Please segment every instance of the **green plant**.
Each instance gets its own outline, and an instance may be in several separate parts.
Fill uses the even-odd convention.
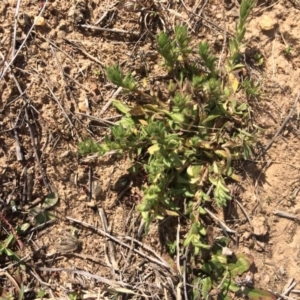
[[[239,16],[239,20],[236,26],[236,33],[235,37],[229,40],[229,46],[230,56],[228,60],[227,61],[227,70],[230,72],[243,66],[240,62],[241,55],[240,54],[240,50],[242,46],[242,42],[244,38],[246,31],[246,21],[255,5],[255,1],[253,0],[243,0],[241,3],[240,7]]]
[[[95,69],[94,68],[93,73],[96,77],[100,76],[101,72],[99,69]]]
[[[98,151],[100,156],[111,151],[120,155],[128,155],[133,162],[129,172],[133,174],[142,174],[147,179],[142,188],[143,197],[137,208],[146,222],[146,230],[153,219],[162,219],[166,216],[177,216],[183,214],[190,220],[190,228],[182,243],[183,247],[192,247],[194,256],[205,253],[211,253],[211,258],[207,261],[202,261],[203,268],[200,273],[208,273],[207,279],[202,282],[203,275],[196,275],[203,295],[210,293],[217,286],[225,296],[232,284],[227,282],[237,268],[239,274],[248,270],[249,264],[244,262],[243,257],[232,262],[207,242],[207,231],[202,219],[206,212],[204,207],[208,201],[219,207],[225,206],[231,198],[228,182],[241,180],[231,162],[241,159],[249,159],[252,155],[252,147],[255,142],[255,133],[249,132],[249,108],[246,101],[237,101],[234,96],[238,85],[229,78],[227,80],[220,76],[216,63],[216,58],[211,51],[208,42],[200,42],[197,51],[198,59],[191,57],[194,52],[191,46],[191,38],[188,34],[187,27],[176,27],[173,37],[164,32],[157,36],[157,50],[163,58],[163,63],[171,78],[169,82],[161,82],[166,95],[145,91],[142,83],[138,82],[130,73],[126,73],[117,65],[106,68],[107,77],[110,81],[123,89],[131,99],[131,104],[125,104],[118,100],[113,100],[114,107],[122,114],[122,118],[111,127],[103,142],[97,145],[90,139],[80,143],[80,155]],[[236,37],[229,42],[230,54],[226,64],[229,75],[232,71],[241,67],[240,58],[240,50],[246,27],[246,20],[255,4],[253,0],[242,0]],[[173,243],[168,245],[171,253],[176,249]],[[202,66],[194,61],[201,62]],[[235,292],[241,291],[238,287]]]
[[[176,241],[172,242],[167,243],[168,249],[170,254],[172,254],[172,255],[176,253]]]
[[[262,55],[263,54],[261,54],[258,52],[257,51],[254,55],[254,58],[256,66],[262,66],[264,63],[264,59]]]
[[[47,292],[45,291],[41,288],[39,288],[36,295],[36,298],[42,298],[47,295]]]
[[[78,295],[76,294],[78,293],[73,292],[75,293],[70,293],[68,296],[69,300],[76,300]]]
[[[222,254],[222,248],[226,247],[228,242],[227,238],[223,238],[212,246],[210,260],[203,262],[201,267],[193,266],[193,271],[196,276],[193,282],[193,299],[210,299],[210,296],[216,296],[216,299],[230,299],[230,293],[234,293],[238,295],[246,297],[251,300],[257,300],[261,299],[270,300],[275,300],[276,296],[269,292],[254,288],[251,272],[247,274],[253,263],[253,259],[250,255],[242,254],[233,254],[229,256]]]
[[[292,54],[293,47],[289,45],[289,46],[286,47],[284,51],[284,55],[288,58],[290,58]]]
[[[125,75],[118,65],[107,68],[107,75],[110,81],[138,97],[144,104],[127,105],[117,100],[113,101],[114,106],[123,114],[122,118],[115,126],[111,127],[111,136],[106,136],[104,143],[97,145],[91,141],[87,141],[80,144],[80,153],[98,152],[101,156],[109,151],[114,150],[121,154],[128,151],[130,158],[135,157],[137,162],[130,170],[137,172],[141,170],[147,173],[148,181],[143,188],[143,201],[138,207],[148,225],[155,218],[162,218],[166,215],[177,215],[184,198],[202,203],[209,199],[205,192],[210,184],[214,186],[214,200],[219,207],[225,205],[231,198],[229,190],[226,186],[225,179],[239,180],[239,176],[234,171],[231,161],[242,158],[248,159],[251,155],[251,147],[254,141],[254,136],[246,131],[248,119],[248,105],[244,103],[238,103],[232,96],[229,90],[219,78],[215,63],[216,59],[212,54],[207,43],[199,43],[198,53],[209,72],[204,73],[188,60],[191,50],[188,46],[190,39],[187,34],[185,27],[175,29],[175,36],[173,40],[162,32],[157,38],[158,50],[164,58],[165,65],[175,78],[168,85],[171,101],[169,105],[164,104],[163,100],[144,92],[138,82],[129,74]],[[194,245],[203,246],[199,234],[201,225],[198,214],[189,209],[185,214],[193,214],[192,229],[186,245],[190,242]],[[183,93],[183,85],[188,81],[191,86],[191,93]]]
[[[260,96],[261,92],[260,88],[260,84],[259,82],[255,82],[251,79],[246,79],[242,82],[242,86],[245,91],[247,96],[250,97],[256,97]]]

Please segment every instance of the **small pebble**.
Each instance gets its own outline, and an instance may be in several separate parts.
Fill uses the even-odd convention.
[[[276,20],[266,15],[264,15],[259,21],[259,25],[262,31],[270,31],[274,29],[277,23]]]
[[[41,16],[37,16],[34,18],[34,22],[36,26],[41,27],[45,26],[46,24],[46,23],[45,19]]]
[[[253,227],[253,234],[257,236],[264,236],[266,235],[268,231],[267,222],[266,218],[263,216],[255,216],[252,221]]]

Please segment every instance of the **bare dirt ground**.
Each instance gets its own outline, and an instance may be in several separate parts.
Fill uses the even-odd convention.
[[[115,184],[131,164],[128,159],[118,160],[108,157],[100,158],[96,156],[79,157],[77,144],[85,138],[101,141],[107,131],[107,122],[114,122],[119,116],[109,103],[112,97],[128,101],[128,96],[121,93],[106,78],[104,67],[119,63],[125,71],[130,71],[139,79],[146,77],[151,85],[159,85],[160,77],[167,73],[160,66],[162,61],[155,52],[155,35],[162,30],[171,31],[178,24],[188,25],[195,46],[202,40],[208,41],[221,62],[227,54],[222,52],[224,38],[233,32],[238,11],[238,1],[105,1],[53,0],[48,2],[28,0],[21,1],[1,0],[0,5],[0,75],[0,194],[3,213],[1,224],[1,242],[5,239],[13,226],[29,223],[35,228],[34,218],[30,212],[31,207],[41,205],[48,193],[57,192],[60,201],[49,210],[56,218],[54,222],[20,236],[23,246],[17,244],[12,248],[26,263],[26,269],[18,273],[16,267],[10,267],[0,274],[0,294],[6,298],[9,292],[17,296],[19,286],[23,282],[28,299],[38,298],[37,291],[44,290],[47,298],[68,299],[68,295],[79,291],[88,299],[110,299],[109,296],[128,289],[139,293],[132,298],[175,299],[178,280],[175,262],[167,254],[161,243],[161,235],[169,235],[154,222],[147,237],[139,233],[140,218],[134,207],[140,199],[140,192],[135,183],[125,192]],[[281,293],[291,277],[298,283],[293,289],[300,289],[300,199],[299,102],[295,101],[299,92],[300,64],[300,11],[296,1],[258,1],[247,28],[245,55],[247,70],[255,81],[260,82],[261,95],[251,99],[251,114],[255,123],[263,129],[260,134],[256,153],[267,146],[290,113],[287,123],[264,154],[253,161],[245,162],[241,171],[244,177],[236,197],[248,213],[253,229],[237,205],[237,218],[227,224],[238,230],[239,246],[231,245],[235,251],[249,253],[253,256],[256,267],[254,278],[256,287]],[[112,243],[96,230],[69,220],[65,217],[70,217],[87,223],[116,237],[128,246]],[[266,16],[275,21],[270,30],[263,32],[259,24]],[[47,4],[42,14],[46,22],[29,31],[35,18]],[[142,240],[145,246],[138,246],[132,241],[120,237],[125,236]],[[294,215],[295,219],[284,218],[273,213],[281,211]],[[1,269],[9,265],[4,254],[0,254]],[[174,268],[163,273],[164,259]],[[263,56],[260,66],[254,58],[257,52]],[[299,299],[300,295],[290,293],[288,299]],[[147,256],[133,252],[133,245]],[[10,62],[16,56],[9,69],[3,60]],[[74,229],[78,240],[69,237]],[[103,218],[101,212],[106,215],[107,227]],[[158,261],[148,261],[148,256]]]

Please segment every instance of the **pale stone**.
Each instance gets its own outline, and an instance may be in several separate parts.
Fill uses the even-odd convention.
[[[266,219],[264,216],[255,216],[252,221],[253,227],[253,234],[259,236],[265,236],[267,234],[268,230],[267,226],[265,225],[267,224]]]
[[[259,25],[262,30],[265,31],[269,31],[274,29],[277,23],[275,19],[271,18],[270,16],[264,15],[259,21]]]

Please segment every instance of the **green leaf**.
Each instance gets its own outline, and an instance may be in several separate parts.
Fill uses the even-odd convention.
[[[208,296],[212,288],[212,279],[210,277],[206,277],[202,279],[200,284],[201,284],[202,299],[207,299]]]
[[[44,201],[43,206],[44,209],[48,209],[52,207],[57,204],[57,203],[59,199],[58,194],[56,193],[51,193],[47,195]]]
[[[47,221],[55,219],[54,215],[53,215],[47,211],[45,210],[46,211],[42,211],[36,215],[35,220],[36,225],[40,225],[46,223]]]
[[[156,152],[158,152],[160,150],[160,146],[157,144],[153,144],[155,145],[150,146],[147,151],[148,151],[149,154],[152,155]]]
[[[244,272],[248,271],[250,267],[253,262],[253,258],[249,255],[243,254],[238,254],[237,257],[237,261],[234,263],[232,263],[228,264],[228,268],[230,271],[232,276],[234,277],[238,275],[242,275]]]
[[[276,300],[277,298],[274,294],[268,291],[252,288],[245,287],[244,291],[243,289],[243,294],[247,296],[251,300]]]
[[[215,150],[215,153],[219,156],[223,158],[227,158],[227,154],[225,150]]]
[[[18,300],[23,300],[24,298],[24,286],[22,283],[20,286],[20,290],[18,298]]]
[[[118,100],[114,99],[112,102],[114,106],[115,107],[117,107],[115,108],[121,112],[121,113],[126,114],[130,111],[130,108],[122,102]]]
[[[21,225],[20,229],[23,234],[31,225],[30,224],[30,223],[25,223]]]
[[[200,226],[199,227],[199,233],[204,236],[206,235],[206,230],[204,226],[202,225]]]
[[[219,117],[221,115],[216,115],[213,114],[209,115],[206,119],[205,118],[202,122],[203,125],[210,121],[211,121]]]
[[[218,253],[214,255],[213,256],[212,260],[214,261],[218,261],[220,264],[224,266],[227,265],[227,257],[221,254]]]
[[[239,111],[247,111],[248,109],[248,107],[247,103],[242,103],[238,108]]]
[[[179,113],[170,113],[169,115],[172,119],[173,120],[176,122],[181,123],[183,123],[185,119],[184,115]]]
[[[198,209],[198,210],[201,215],[206,215],[207,214],[206,210],[204,210],[200,205]]]
[[[232,69],[232,71],[243,68],[246,66],[243,64],[236,64]]]
[[[4,245],[3,246],[4,248],[8,248],[10,244],[11,244],[14,239],[14,235],[11,233],[6,239]]]

